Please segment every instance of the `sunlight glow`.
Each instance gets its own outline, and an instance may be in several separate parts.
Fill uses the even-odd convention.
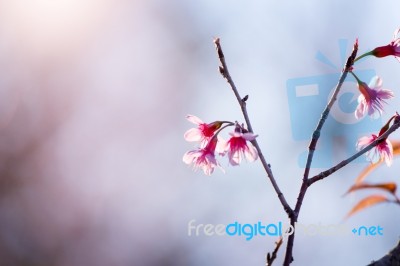
[[[3,25],[10,36],[18,39],[21,42],[17,45],[22,45],[29,48],[33,52],[40,50],[42,52],[59,52],[71,45],[79,44],[80,40],[92,32],[93,28],[99,25],[100,19],[104,17],[107,1],[99,0],[21,0],[14,0],[2,5],[0,13],[1,15],[0,21]]]

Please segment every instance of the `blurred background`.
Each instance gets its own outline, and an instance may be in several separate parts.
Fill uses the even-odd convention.
[[[244,223],[287,223],[287,218],[259,162],[242,164],[239,168],[228,166],[226,158],[220,161],[227,174],[217,169],[210,178],[182,163],[182,154],[196,146],[184,141],[183,133],[192,126],[184,117],[193,114],[208,122],[219,120],[243,121],[240,109],[230,89],[219,73],[213,38],[220,37],[231,73],[242,95],[249,94],[248,109],[260,144],[289,203],[294,206],[300,184],[302,171],[297,161],[309,141],[295,141],[292,135],[286,85],[287,79],[338,73],[342,61],[338,46],[338,39],[348,39],[347,54],[358,36],[361,52],[390,42],[395,29],[400,26],[398,1],[347,1],[323,2],[314,0],[288,1],[215,1],[53,0],[1,0],[0,8],[0,265],[265,265],[265,253],[273,250],[275,237],[257,237],[248,242],[242,237],[222,237],[188,236],[188,222],[194,219],[196,224],[226,224],[236,221]],[[379,225],[384,228],[384,236],[296,236],[293,265],[364,265],[382,256],[398,243],[399,237],[400,207],[389,204],[381,204],[344,220],[346,213],[369,191],[342,197],[366,163],[353,164],[310,188],[298,222],[306,224],[345,224],[352,227]],[[360,62],[359,68],[373,69],[383,78],[385,87],[400,95],[399,64],[393,57],[379,60],[371,59]],[[382,167],[368,178],[371,182],[399,181],[399,162],[395,161],[391,168]],[[343,160],[343,136],[334,140],[333,162]],[[386,121],[398,108],[400,101],[396,98],[389,101],[381,122]],[[324,54],[337,68],[314,59],[318,51]],[[281,248],[276,264],[282,264],[284,252]],[[313,169],[313,175],[324,169]],[[392,137],[400,138],[398,131]]]

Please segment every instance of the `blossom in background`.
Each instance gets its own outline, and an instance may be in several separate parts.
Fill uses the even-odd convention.
[[[379,47],[377,47],[371,51],[365,53],[355,59],[355,62],[367,56],[373,55],[374,56],[380,58],[388,56],[395,56],[396,59],[400,61],[400,38],[396,36],[398,36],[400,32],[400,28],[395,30],[393,40],[387,45]]]
[[[375,118],[381,115],[383,110],[383,103],[385,103],[385,100],[394,97],[394,93],[390,90],[382,89],[382,78],[375,76],[371,81],[369,85],[361,81],[356,77],[358,83],[358,87],[361,94],[358,98],[358,105],[355,112],[355,117],[358,119],[363,117],[367,113],[371,116]]]
[[[384,159],[387,165],[387,166],[391,166],[393,158],[393,148],[391,142],[387,139],[385,139],[376,146],[370,150],[366,153],[367,158],[370,162],[375,163],[379,161],[380,159]],[[357,150],[361,150],[366,147],[373,142],[379,137],[374,134],[370,135],[372,136],[366,136],[359,139],[357,143]]]
[[[246,157],[247,161],[255,161],[258,157],[257,151],[252,144],[247,142],[254,140],[258,136],[248,132],[244,133],[241,132],[241,128],[237,125],[234,132],[230,133],[231,137],[226,144],[226,150],[228,154],[230,164],[234,166],[240,164],[242,157]]]
[[[202,147],[206,146],[208,141],[213,137],[215,132],[220,128],[223,123],[224,122],[218,121],[216,121],[208,124],[203,122],[201,119],[195,116],[191,115],[187,115],[186,118],[191,122],[199,126],[196,128],[192,128],[185,132],[184,137],[186,141],[193,142],[197,141],[201,142]]]
[[[196,169],[201,168],[207,176],[213,173],[215,167],[218,166],[224,173],[223,169],[217,161],[215,157],[215,152],[217,145],[218,141],[217,137],[213,137],[207,144],[204,148],[199,148],[199,149],[186,152],[183,157],[183,162],[189,165],[193,163],[193,167],[196,171]]]
[[[380,141],[375,147],[368,151],[366,155],[369,161],[375,163],[380,160],[384,160],[388,166],[391,166],[393,158],[393,147],[391,142],[386,138],[385,138],[380,140]],[[372,134],[369,138],[368,136],[360,138],[357,143],[357,149],[359,150],[363,149],[380,137],[390,128],[390,124],[398,118],[399,114],[396,112],[387,122],[381,129],[378,135]]]
[[[400,62],[400,38],[398,37],[400,30],[400,28],[395,31],[393,39],[388,45],[384,46],[378,47],[371,51],[371,54],[379,58],[388,56],[392,55],[395,56]]]

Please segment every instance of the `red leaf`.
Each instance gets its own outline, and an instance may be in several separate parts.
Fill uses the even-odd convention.
[[[388,200],[385,196],[379,195],[373,195],[365,198],[356,204],[347,215],[346,218],[347,218],[356,213],[366,208],[382,202],[387,202]]]

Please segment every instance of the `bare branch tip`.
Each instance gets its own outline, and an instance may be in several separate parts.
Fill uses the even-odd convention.
[[[394,124],[396,124],[400,123],[400,116],[396,111],[396,115],[394,119]]]

